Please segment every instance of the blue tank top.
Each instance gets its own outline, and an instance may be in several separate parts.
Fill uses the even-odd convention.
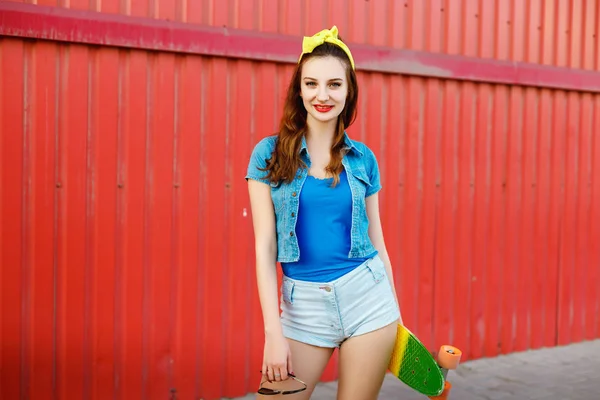
[[[332,189],[333,178],[323,179],[308,176],[300,192],[298,216],[295,230],[298,241],[300,255],[299,262],[281,263],[284,274],[293,279],[316,282],[328,282],[336,279],[351,271],[368,259],[376,255],[377,251],[364,258],[348,258],[351,243],[350,239],[352,222],[352,196],[345,170],[340,174],[340,183]]]

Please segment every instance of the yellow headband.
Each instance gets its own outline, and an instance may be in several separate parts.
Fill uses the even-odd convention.
[[[332,26],[331,30],[325,29],[310,37],[304,37],[302,47],[302,53],[298,62],[299,62],[303,55],[311,52],[317,47],[327,42],[334,44],[341,48],[347,55],[351,63],[353,69],[355,69],[355,66],[353,58],[349,49],[338,37],[338,30],[336,26]]]

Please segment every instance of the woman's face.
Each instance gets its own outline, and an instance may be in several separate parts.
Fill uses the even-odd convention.
[[[342,61],[334,57],[328,56],[326,57],[314,57],[305,62],[302,68],[301,81],[300,85],[301,89],[300,96],[302,97],[304,106],[307,111],[307,123],[315,122],[326,123],[336,120],[344,108],[348,92],[348,84],[346,70]]]

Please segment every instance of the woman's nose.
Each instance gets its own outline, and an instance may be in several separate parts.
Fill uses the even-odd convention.
[[[329,98],[329,96],[326,90],[324,89],[319,89],[317,96],[317,98],[318,100],[323,102],[328,100]]]

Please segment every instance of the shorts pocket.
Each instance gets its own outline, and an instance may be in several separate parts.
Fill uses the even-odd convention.
[[[386,277],[386,273],[384,264],[378,257],[374,257],[367,265],[367,269],[368,268],[372,276],[375,283],[379,283]]]
[[[293,303],[293,293],[295,284],[294,282],[287,279],[283,279],[282,284],[282,288],[281,292],[282,300],[287,304],[292,305]]]

